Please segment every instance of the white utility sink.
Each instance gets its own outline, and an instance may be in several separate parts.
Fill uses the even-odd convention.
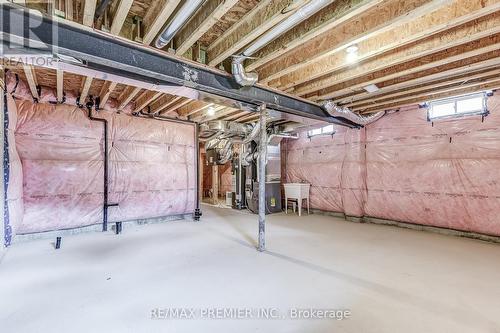
[[[309,200],[310,184],[304,183],[284,183],[285,197],[285,212],[288,212],[287,208],[289,199],[293,199],[297,200],[298,206],[299,216],[301,216],[301,212],[302,204],[303,200],[307,200],[307,205],[308,213],[309,215]]]

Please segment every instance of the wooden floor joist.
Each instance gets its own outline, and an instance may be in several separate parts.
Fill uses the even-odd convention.
[[[275,25],[291,15],[294,11],[288,11],[283,14],[283,10],[290,4],[290,0],[263,0],[250,12],[246,16],[227,31],[208,48],[209,65],[214,66],[220,63],[225,59],[234,54],[262,34]]]
[[[374,73],[370,76],[363,76],[354,81],[345,81],[336,85],[318,91],[318,99],[322,100],[334,98],[362,88],[371,84],[375,84],[395,78],[423,71],[459,61],[463,59],[493,52],[499,49],[500,44],[499,42],[482,47],[473,44],[468,46],[469,50],[465,52],[433,61],[428,59],[418,59],[416,62],[409,65],[404,69],[396,67],[388,71],[382,71]]]
[[[159,114],[162,115],[166,115],[172,113],[176,111],[183,106],[186,105],[192,101],[193,100],[187,99],[184,100],[178,103],[175,103],[169,107],[163,110],[159,111]]]
[[[145,34],[143,38],[143,43],[148,45],[152,42],[173,13],[181,1],[179,0],[158,0],[160,1],[155,1],[146,14],[143,21],[145,28]]]
[[[393,92],[403,91],[421,85],[438,80],[444,81],[457,75],[470,75],[467,73],[474,73],[483,70],[490,70],[500,66],[500,58],[493,58],[477,62],[463,61],[461,65],[455,66],[446,66],[449,68],[442,68],[441,70],[434,73],[428,73],[424,76],[416,76],[415,78],[403,80],[399,78],[400,82],[390,82],[396,80],[391,80],[384,82],[384,86],[380,88],[377,92],[371,93],[364,91],[364,90],[336,98],[334,102],[338,104],[352,103],[353,102],[361,99],[373,97],[382,94]]]
[[[163,93],[161,92],[154,91],[150,91],[146,90],[136,99],[134,111],[132,112],[138,112],[142,110],[148,106],[151,103],[160,97]]]
[[[56,72],[56,93],[57,101],[58,103],[62,103],[64,96],[63,88],[64,74],[63,70],[59,69],[57,69]]]
[[[481,20],[477,20],[471,23],[462,26],[452,31],[432,36],[419,43],[413,44],[408,47],[398,49],[392,52],[385,53],[369,62],[361,63],[355,66],[318,79],[311,83],[295,87],[294,94],[302,96],[337,84],[341,82],[350,80],[388,68],[430,56],[439,52],[445,52],[451,56],[454,53],[449,50],[462,47],[466,48],[465,44],[491,36],[496,35],[500,33],[500,13],[489,16]]]
[[[183,99],[183,98],[179,96],[165,95],[167,96],[163,96],[153,103],[152,103],[150,112],[154,114],[158,114],[165,109],[166,109],[175,104],[179,101]]]
[[[38,85],[36,75],[36,73],[32,65],[24,65],[23,68],[26,77],[27,83],[33,98],[37,100],[41,99],[40,98],[37,87]]]
[[[178,110],[179,115],[189,117],[199,112],[206,110],[206,109],[211,107],[215,107],[213,103],[208,103],[201,101],[193,101],[193,102],[183,107]]]
[[[104,107],[108,100],[111,94],[114,90],[116,88],[117,84],[116,82],[108,81],[106,81],[103,85],[99,94],[100,102],[101,107]]]
[[[257,59],[247,61],[250,63],[245,67],[249,71],[254,70],[264,65],[281,56],[286,57],[288,53],[330,30],[355,18],[365,12],[377,6],[386,0],[339,0],[324,8],[310,19],[301,23],[264,47],[254,55]]]
[[[444,87],[439,87],[431,88],[426,91],[415,93],[408,93],[407,96],[403,96],[398,98],[393,98],[389,100],[377,102],[364,106],[362,106],[351,108],[352,111],[358,112],[362,112],[369,109],[383,107],[384,105],[398,103],[403,102],[409,99],[416,99],[425,100],[427,96],[432,95],[446,93],[451,93],[456,91],[460,91],[464,89],[473,89],[480,86],[484,86],[492,84],[498,84],[499,80],[498,75],[493,75],[495,76],[475,82],[471,83],[449,85]]]
[[[81,92],[80,90],[79,100],[80,104],[85,105],[85,100],[86,102],[87,97],[93,81],[93,78],[89,76],[83,78]]]
[[[228,107],[220,107],[220,109],[215,111],[216,112],[212,115],[205,113],[200,117],[199,116],[196,120],[197,122],[202,123],[221,118],[235,111],[236,109]]]
[[[118,99],[119,104],[118,109],[119,110],[123,110],[136,96],[141,90],[141,89],[142,88],[129,86],[121,93]]]
[[[389,104],[379,107],[375,107],[371,109],[368,109],[362,112],[364,114],[372,113],[380,111],[395,110],[400,108],[404,106],[414,105],[422,103],[441,99],[445,98],[458,96],[470,94],[478,92],[491,90],[495,90],[500,88],[500,79],[492,83],[488,83],[483,85],[454,90],[442,93],[432,94],[427,95],[422,97],[412,98],[407,99],[401,102]]]
[[[110,30],[111,33],[115,35],[119,35],[130,9],[134,1],[135,0],[120,0],[118,7],[117,7],[115,12]]]
[[[409,94],[413,94],[432,89],[437,89],[456,84],[460,84],[462,85],[474,80],[488,77],[496,75],[500,75],[500,68],[495,68],[497,69],[482,71],[476,74],[470,73],[460,75],[456,78],[444,79],[439,80],[439,82],[429,84],[421,85],[411,89],[398,90],[397,92],[385,94],[367,99],[360,100],[355,102],[344,105],[352,110],[356,110],[369,107],[379,103],[387,102],[395,98]]]
[[[190,47],[206,32],[226,13],[240,0],[207,0],[196,14],[182,30],[178,34],[175,39],[177,47],[176,54],[181,55],[187,52]]]
[[[488,15],[500,9],[500,3],[496,0],[487,0],[486,7],[481,6],[480,0],[456,0],[455,2],[425,15],[420,16],[411,21],[405,23],[395,28],[390,29],[357,43],[358,51],[358,62],[370,60],[374,61],[384,53],[395,50],[399,50],[408,44],[410,48],[415,49],[415,43],[436,34]],[[341,52],[310,63],[306,66],[274,81],[269,82],[270,85],[285,89],[293,86],[304,85],[310,80],[312,84],[321,85],[314,80],[344,68],[358,67],[348,61],[346,53]],[[444,38],[442,44],[446,44],[446,38]]]
[[[83,25],[90,27],[93,27],[94,23],[94,17],[96,8],[97,0],[84,0],[83,17]]]
[[[343,63],[345,62],[345,49],[349,46],[358,44],[375,37],[396,29],[400,30],[403,25],[436,9],[436,7],[450,2],[449,1],[433,0],[401,1],[393,0],[388,3],[386,2],[383,9],[379,9],[376,13],[369,10],[353,20],[342,25],[306,44],[276,61],[259,70],[263,83],[268,83],[273,86],[277,86],[275,80],[290,73],[303,71],[309,73],[312,68],[325,70],[323,63],[335,55],[340,56]],[[288,87],[288,81],[280,82],[279,86]],[[390,38],[395,39],[394,34],[389,34],[386,39]],[[311,78],[318,72],[311,71]],[[355,24],[360,21],[364,24]]]
[[[198,122],[207,117],[208,117],[209,110],[207,109],[201,114],[191,115],[189,118],[189,120],[193,121]],[[212,112],[215,114],[220,114],[221,111],[227,108],[228,107],[217,105],[213,107],[211,111]]]

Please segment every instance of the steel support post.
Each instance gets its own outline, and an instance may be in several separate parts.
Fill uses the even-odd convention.
[[[259,109],[260,115],[260,129],[259,152],[259,162],[258,167],[259,175],[258,179],[259,183],[259,222],[258,245],[258,251],[265,251],[265,226],[266,204],[266,171],[267,149],[267,114],[266,105],[262,104]]]

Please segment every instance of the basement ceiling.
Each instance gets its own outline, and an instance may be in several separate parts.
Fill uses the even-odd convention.
[[[500,52],[500,0],[338,0],[329,2],[324,8],[267,44],[244,63],[247,70],[259,73],[259,83],[317,102],[330,99],[361,114],[395,109],[433,99],[499,88]],[[292,0],[206,0],[203,5],[182,28],[164,51],[185,58],[230,71],[231,56],[237,54],[260,36],[287,17],[286,10]],[[154,45],[157,36],[170,21],[185,1],[175,0],[115,0],[110,2],[103,16],[95,19],[95,10],[101,2],[94,0],[59,0],[52,4],[28,0],[26,6],[64,17],[78,23],[148,45]],[[170,113],[200,121],[206,120],[208,106],[200,102],[179,99],[168,107]],[[253,121],[256,114],[216,107],[215,115],[208,118]],[[56,87],[56,73],[46,69],[34,69],[36,75],[47,77],[44,84]],[[139,97],[148,102],[143,107],[151,107],[162,98],[167,102],[175,96],[156,96],[150,101],[138,90],[131,100],[136,102]],[[67,88],[78,90],[85,82],[85,76],[64,83]],[[111,93],[112,98],[124,98],[123,90],[133,88],[117,85]],[[94,79],[89,89],[95,94],[102,93],[103,82]],[[377,90],[369,93],[364,87],[376,84]],[[297,0],[300,6],[308,1]],[[349,48],[355,52],[345,52]]]

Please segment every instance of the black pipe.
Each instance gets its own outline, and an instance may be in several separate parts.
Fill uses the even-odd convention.
[[[97,8],[95,12],[95,19],[97,19],[101,17],[104,13],[106,8],[110,4],[112,0],[102,0]]]
[[[196,201],[195,199],[195,209],[193,218],[195,221],[199,221],[202,214],[200,207],[200,183],[199,160],[200,156],[199,147],[199,136],[198,138],[199,125],[195,124],[195,159],[196,184],[195,189],[196,193],[195,194]]]
[[[60,249],[61,243],[61,239],[63,238],[59,237],[56,237],[55,249]]]
[[[103,212],[103,227],[102,232],[107,231],[108,219],[108,209],[109,205],[108,200],[108,123],[106,119],[92,117],[92,108],[94,105],[93,100],[91,97],[89,101],[86,105],[88,112],[88,118],[93,121],[98,121],[103,123],[104,131],[104,157],[103,161],[104,165],[104,179]]]

